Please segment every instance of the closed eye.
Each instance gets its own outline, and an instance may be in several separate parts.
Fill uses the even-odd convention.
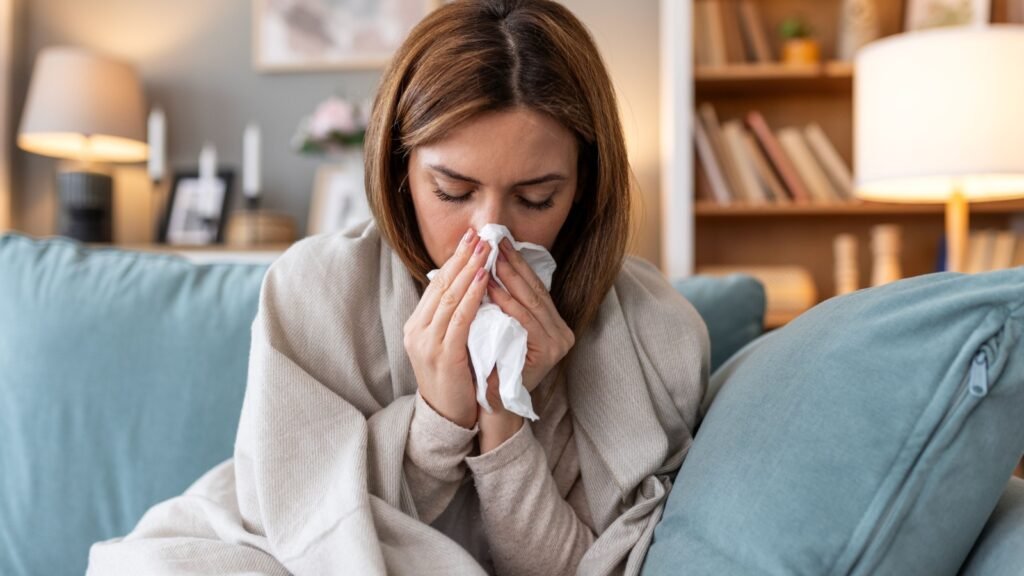
[[[533,202],[519,195],[517,198],[521,205],[528,209],[542,211],[553,207],[553,199],[554,193],[542,202]],[[450,194],[438,188],[434,188],[433,192],[437,198],[444,202],[461,203],[468,201],[473,192],[470,192],[460,196]]]

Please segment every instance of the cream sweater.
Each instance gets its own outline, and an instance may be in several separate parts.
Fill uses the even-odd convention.
[[[478,428],[470,430],[458,426],[436,413],[421,397],[417,398],[406,455],[405,470],[421,518],[461,544],[492,574],[569,574],[574,572],[578,563],[595,538],[572,434],[572,423],[563,382],[555,381],[555,370],[531,394],[540,419],[532,423],[527,420],[517,433],[487,454],[478,455],[474,442]]]
[[[487,455],[472,456],[472,440],[439,431],[446,427],[417,405],[417,384],[403,344],[403,326],[420,299],[413,279],[396,254],[382,240],[372,222],[340,233],[309,238],[293,246],[267,270],[253,327],[248,381],[233,458],[210,470],[183,494],[152,507],[129,535],[93,545],[87,574],[486,574],[488,570],[553,573],[565,569],[587,575],[638,574],[671,485],[671,476],[687,455],[707,377],[709,354],[706,329],[695,311],[650,264],[628,258],[590,328],[580,334],[567,360],[565,383],[547,406],[539,406],[543,416]],[[484,546],[475,547],[454,528],[485,536]],[[474,513],[473,496],[484,504]]]

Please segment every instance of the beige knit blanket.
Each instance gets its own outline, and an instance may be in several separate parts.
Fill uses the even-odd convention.
[[[341,233],[310,238],[295,245],[272,265],[265,277],[253,329],[248,382],[233,458],[210,470],[185,492],[150,509],[129,535],[93,545],[87,574],[344,574],[484,574],[474,559],[458,544],[419,520],[402,467],[417,386],[403,343],[403,326],[419,299],[413,279],[396,254],[381,239],[375,225],[369,224]],[[670,486],[669,474],[679,467],[690,445],[697,411],[707,380],[709,354],[706,328],[694,309],[648,264],[629,257],[593,324],[578,340],[568,359],[567,387],[584,487],[598,538],[580,562],[579,574],[638,574]]]

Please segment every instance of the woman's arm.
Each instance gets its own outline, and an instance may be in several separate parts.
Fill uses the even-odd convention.
[[[596,537],[559,493],[548,467],[543,448],[534,436],[529,423],[524,423],[509,439],[492,450],[475,457],[467,457],[466,462],[473,474],[481,505],[481,511],[494,565],[498,574],[575,574],[577,564]]]
[[[417,394],[405,455],[404,468],[416,508],[421,520],[429,525],[447,508],[465,477],[467,470],[465,459],[471,452],[478,428],[467,429],[450,421],[433,410],[421,395]]]

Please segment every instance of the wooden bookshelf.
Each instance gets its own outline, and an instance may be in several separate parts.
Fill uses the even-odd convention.
[[[781,52],[781,40],[775,32],[782,20],[795,15],[808,22],[821,44],[822,64],[795,66],[775,62],[765,63],[734,62],[716,66],[695,66],[691,31],[696,0],[676,5],[677,0],[662,0],[662,57],[664,61],[662,83],[663,114],[667,115],[665,146],[667,164],[663,168],[662,210],[670,211],[663,217],[662,267],[670,276],[686,275],[706,266],[798,265],[807,268],[814,280],[820,302],[834,295],[833,238],[844,232],[857,237],[860,283],[867,286],[871,270],[871,229],[878,224],[900,224],[903,235],[902,267],[905,277],[935,271],[944,229],[944,206],[856,202],[813,204],[714,204],[706,178],[700,176],[693,140],[693,109],[705,102],[713,105],[721,122],[744,118],[750,110],[759,110],[773,130],[791,126],[802,127],[812,122],[819,124],[845,163],[853,167],[853,90],[856,71],[852,62],[839,61],[836,56],[842,0],[754,0],[776,59]],[[971,204],[972,229],[1024,227],[1024,201]],[[899,33],[903,25],[903,2],[877,2],[882,37]],[[1006,18],[1000,0],[993,4],[994,22]],[[773,318],[773,325],[783,324],[788,318]]]
[[[694,74],[694,84],[697,93],[703,97],[731,95],[745,96],[750,94],[810,92],[848,92],[852,90],[853,70],[852,62],[831,61],[820,65],[795,66],[778,63],[762,64],[735,64],[713,67],[708,66],[696,68]]]
[[[790,204],[738,204],[722,205],[706,202],[698,202],[695,206],[695,217],[700,218],[723,218],[744,217],[753,218],[786,216],[831,217],[904,215],[945,215],[945,205],[935,204],[895,204],[870,202],[848,203]],[[997,215],[1024,212],[1024,201],[1019,201],[979,203],[971,204],[970,211],[972,215],[983,214],[993,214]]]

